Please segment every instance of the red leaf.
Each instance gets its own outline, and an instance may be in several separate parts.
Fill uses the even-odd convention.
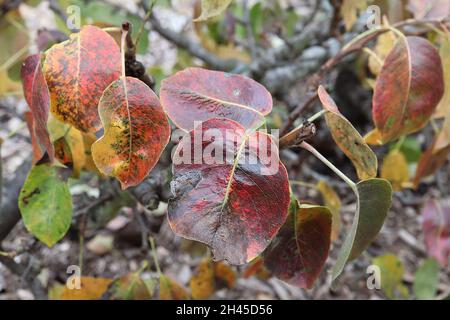
[[[103,136],[92,145],[92,154],[94,162],[100,171],[104,174],[117,177],[120,181],[123,189],[139,184],[156,164],[170,138],[170,125],[155,93],[144,83],[138,79],[126,76],[126,83],[122,78],[112,83],[104,92],[99,103],[99,112],[105,131]]]
[[[450,253],[450,199],[443,199],[441,200],[428,200],[422,210],[423,220],[423,226],[427,250],[431,256],[435,258],[443,268],[447,266]]]
[[[311,288],[314,282],[323,268],[328,255],[331,241],[331,235],[332,215],[328,208],[319,206],[307,205],[299,206],[297,200],[294,198],[291,204],[289,216],[285,223],[264,254],[264,262],[269,271],[282,280],[290,284],[303,288]]]
[[[179,235],[202,242],[210,246],[216,259],[225,259],[232,264],[243,264],[258,256],[266,247],[285,221],[289,204],[289,185],[286,169],[279,159],[277,146],[268,135],[260,132],[247,133],[241,125],[229,119],[216,118],[208,120],[184,137],[178,145],[173,158],[173,171],[174,177],[171,185],[175,198],[169,202],[168,216],[171,227]]]
[[[251,79],[243,76],[198,68],[188,68],[162,81],[160,95],[162,105],[169,117],[178,127],[188,131],[194,129],[194,121],[203,121],[217,117],[227,118],[236,121],[246,128],[254,128],[260,126],[264,120],[264,116],[270,113],[272,106],[272,99],[270,94],[263,86]]]
[[[43,157],[43,153],[39,144],[37,140],[36,133],[36,129],[35,125],[31,111],[25,111],[24,116],[30,135],[33,154],[33,161],[31,161],[35,164]]]
[[[51,161],[53,161],[54,153],[54,149],[50,139],[47,127],[47,123],[50,106],[50,97],[46,81],[42,72],[41,60],[42,58],[41,54],[35,54],[26,58],[22,66],[21,73],[24,95],[29,106],[33,117],[32,124],[28,118],[28,124],[31,137],[35,136],[36,143],[33,148],[37,149],[39,147],[42,151],[42,153],[47,152]],[[36,151],[34,153],[35,158],[38,153],[40,152]]]
[[[51,111],[59,120],[72,125],[84,132],[90,131],[95,132],[101,128],[97,107],[100,98],[105,88],[112,82],[118,79],[121,73],[121,60],[119,47],[113,38],[106,32],[95,26],[84,26],[79,33],[72,34],[69,40],[52,46],[47,52],[44,67],[44,71],[52,99]]]
[[[386,58],[375,87],[373,99],[373,117],[375,125],[381,135],[382,144],[404,135],[417,131],[425,126],[444,93],[444,85],[442,64],[437,49],[425,39],[418,37],[405,37],[401,36],[397,41],[395,46]]]

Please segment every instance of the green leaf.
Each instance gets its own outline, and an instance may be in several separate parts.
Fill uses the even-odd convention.
[[[401,297],[403,298],[407,298],[409,294],[408,289],[402,284],[402,280],[404,273],[404,267],[402,262],[399,258],[392,254],[385,254],[385,255],[377,257],[373,259],[373,264],[377,265],[380,269],[381,283],[381,289],[389,299],[393,299]]]
[[[436,295],[439,277],[439,265],[435,259],[431,258],[425,260],[415,273],[413,289],[415,295],[417,299],[426,300],[435,299]]]
[[[362,181],[357,184],[357,209],[350,231],[349,231],[340,251],[338,255],[337,261],[333,269],[333,280],[335,280],[342,272],[347,262],[356,258],[367,248],[377,235],[381,229],[392,201],[392,188],[388,180],[375,178]]]
[[[61,168],[55,167],[48,164],[41,164],[33,167],[30,172],[21,190],[19,197],[19,207],[25,226],[31,233],[48,246],[51,247],[64,236],[70,227],[72,215],[72,201],[67,182],[62,177],[60,172]]]
[[[202,8],[201,15],[197,18],[193,20],[196,21],[205,21],[211,18],[215,17],[219,15],[226,10],[226,9],[230,4],[233,0],[202,0],[201,3],[201,10]]]

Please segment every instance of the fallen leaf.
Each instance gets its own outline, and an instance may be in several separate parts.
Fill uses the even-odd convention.
[[[404,273],[404,267],[402,262],[395,255],[391,254],[385,254],[387,255],[380,256],[373,259],[373,264],[378,266],[380,269],[381,285],[381,289],[389,299],[403,298],[407,298],[409,294],[408,289],[402,284],[402,280]]]
[[[214,293],[215,289],[215,280],[213,263],[210,258],[206,258],[201,261],[196,270],[189,283],[191,289],[192,299],[202,300],[207,299]]]
[[[414,277],[413,290],[415,295],[417,299],[424,300],[431,300],[436,298],[439,280],[439,265],[435,259],[429,258],[424,261],[416,271]]]
[[[71,289],[65,286],[57,300],[96,300],[100,299],[107,290],[110,284],[112,283],[112,279],[102,278],[85,277],[81,277],[80,281],[81,283],[81,288],[77,289],[75,288]]]
[[[190,299],[189,295],[183,287],[173,280],[168,277],[164,275],[160,275],[160,285],[159,290],[160,300],[188,300]]]

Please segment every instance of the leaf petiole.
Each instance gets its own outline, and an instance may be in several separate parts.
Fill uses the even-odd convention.
[[[312,146],[304,141],[299,146],[311,153],[322,162],[327,166],[334,172],[345,182],[350,186],[356,195],[358,195],[356,184],[342,172],[329,161]]]

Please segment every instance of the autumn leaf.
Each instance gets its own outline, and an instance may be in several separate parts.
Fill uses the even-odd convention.
[[[235,272],[230,265],[222,261],[217,261],[219,262],[214,262],[214,274],[215,278],[216,288],[220,288],[225,287],[230,289],[234,287],[236,283],[237,279],[236,273]]]
[[[368,65],[371,72],[376,76],[378,76],[381,70],[384,61],[386,57],[395,45],[396,39],[394,33],[390,32],[385,32],[377,37],[375,46],[373,50],[376,56],[370,54],[368,61]],[[384,27],[389,27],[387,21],[383,22]]]
[[[264,263],[264,259],[260,257],[258,257],[251,261],[251,262],[245,270],[244,269],[243,276],[245,278],[249,278],[253,276],[255,276],[260,279],[265,280],[269,279],[271,276],[270,272],[267,269]]]
[[[96,165],[103,174],[116,177],[121,183],[123,189],[139,184],[156,164],[170,137],[170,126],[157,97],[147,85],[138,79],[126,76],[126,82],[122,78],[112,83],[104,92],[99,103],[99,112],[104,129],[104,135],[92,145],[92,156]]]
[[[201,300],[209,298],[213,294],[215,290],[215,280],[213,262],[208,258],[206,258],[201,261],[196,270],[195,273],[191,279],[189,284],[191,289],[192,298]]]
[[[36,128],[33,116],[31,112],[32,111],[26,111],[24,114],[24,118],[26,122],[30,135],[32,149],[33,159],[32,163],[34,164],[40,160],[43,156],[43,153],[41,147],[38,142],[36,135]]]
[[[160,281],[159,292],[160,300],[188,300],[190,299],[189,295],[183,287],[175,281],[164,275],[160,275]]]
[[[200,68],[188,68],[163,80],[161,84],[160,96],[162,105],[167,114],[176,126],[187,131],[194,129],[195,121],[199,122],[218,117],[228,118],[237,122],[246,128],[254,128],[259,126],[263,123],[265,115],[269,114],[272,109],[272,98],[270,94],[263,86],[251,79],[243,76],[216,71],[212,71]]]
[[[362,11],[366,10],[367,6],[367,1],[365,0],[343,0],[340,11],[341,15],[343,18],[346,30],[350,30],[356,22],[358,18],[359,13]]]
[[[402,152],[401,153],[398,149],[394,149],[387,154],[383,161],[383,164],[381,170],[381,178],[388,180],[391,184],[394,191],[398,191],[402,190],[402,186],[409,181],[409,175],[408,164],[406,159]]]
[[[246,132],[240,124],[232,120],[215,118],[208,120],[186,135],[178,145],[173,157],[173,179],[171,187],[174,198],[169,201],[168,213],[169,223],[175,233],[186,238],[202,242],[211,247],[215,260],[226,259],[231,265],[244,264],[259,255],[266,247],[285,221],[289,204],[289,186],[286,169],[279,159],[277,147],[269,136],[260,132]]]
[[[443,38],[439,51],[439,53],[443,66],[444,78],[445,86],[444,90],[444,94],[437,107],[434,116],[435,118],[445,117],[449,118],[450,108],[450,31],[448,31]]]
[[[450,2],[447,0],[409,0],[407,6],[408,10],[412,12],[415,19],[442,19],[448,17],[450,14]]]
[[[333,269],[333,281],[340,275],[344,268],[346,263],[356,258],[367,248],[377,235],[381,229],[385,220],[392,201],[392,189],[390,184],[387,180],[381,179],[370,179],[359,182],[356,186],[357,188],[357,210],[351,227],[340,250],[336,263]]]
[[[70,288],[64,285],[64,289],[60,293],[59,297],[54,297],[58,300],[96,300],[100,299],[107,290],[109,286],[112,282],[112,279],[102,278],[85,277],[81,277],[80,282],[81,288]]]
[[[195,19],[193,20],[196,21],[204,21],[215,17],[219,15],[226,10],[226,9],[230,4],[233,0],[201,0],[201,15]]]
[[[328,111],[325,115],[326,122],[334,140],[339,147],[352,162],[357,172],[359,178],[363,180],[376,177],[378,164],[376,156],[358,132],[348,120],[339,112],[338,108],[333,100],[321,85],[318,90],[318,95],[324,109]]]
[[[419,160],[417,166],[415,176],[413,182],[414,189],[415,187],[416,189],[423,178],[429,176],[434,173],[443,166],[446,162],[450,153],[450,145],[446,146],[447,147],[441,149],[436,152],[434,151],[436,142],[436,137],[432,143],[422,155]]]
[[[382,290],[389,299],[395,299],[400,297],[407,298],[409,294],[408,288],[403,285],[402,281],[404,273],[404,267],[402,262],[395,255],[391,254],[385,254],[385,255],[377,257],[373,259],[372,263],[380,268],[381,288]]]
[[[278,234],[264,253],[264,262],[267,268],[273,275],[290,284],[302,288],[311,288],[323,268],[329,252],[332,220],[331,212],[326,207],[311,205],[299,205],[296,199],[293,199],[290,206],[288,218]]]
[[[331,241],[338,239],[340,230],[341,222],[340,212],[341,206],[341,201],[338,195],[332,187],[324,181],[322,180],[317,183],[316,187],[320,192],[322,196],[324,203],[325,207],[329,208],[329,209],[332,214],[332,220]]]
[[[70,226],[72,218],[72,200],[67,183],[61,175],[60,168],[45,163],[34,166],[31,170],[20,192],[19,199],[19,206],[26,229],[50,248],[65,235]]]
[[[150,300],[152,297],[152,295],[144,281],[141,278],[140,272],[137,272],[128,274],[113,282],[111,286],[112,293],[112,299],[117,300]]]
[[[450,254],[450,199],[445,199],[437,200],[429,199],[425,204],[422,210],[423,224],[423,228],[425,239],[425,244],[429,255],[437,260],[442,267],[446,267],[447,266]]]
[[[35,135],[36,147],[40,146],[42,153],[47,152],[51,162],[53,161],[54,153],[54,149],[50,139],[47,127],[47,121],[49,116],[50,102],[50,97],[46,81],[42,72],[41,60],[44,58],[41,54],[35,54],[26,58],[22,65],[21,74],[24,96],[30,108],[33,118],[34,134],[30,130],[31,136]]]
[[[381,71],[377,79],[373,99],[373,105],[372,116],[382,144],[421,129],[426,124],[433,113],[443,94],[444,90],[443,71],[440,57],[435,47],[425,39],[414,36],[410,37],[400,36],[394,47],[385,60]],[[430,88],[429,83],[434,83]]]
[[[101,127],[100,119],[98,115],[97,107],[100,98],[105,88],[120,77],[121,71],[121,61],[119,47],[109,34],[95,26],[84,26],[79,33],[72,34],[68,40],[53,46],[47,51],[44,66],[44,71],[51,97],[51,112],[60,120],[71,125],[84,132],[97,132]]]

